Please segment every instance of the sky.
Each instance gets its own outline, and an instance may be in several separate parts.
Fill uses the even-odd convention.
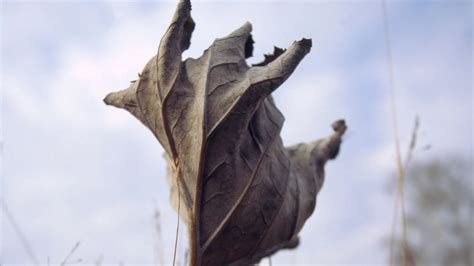
[[[38,262],[55,264],[63,261],[76,243],[81,242],[68,261],[82,260],[85,264],[102,260],[105,265],[171,264],[177,216],[169,204],[169,192],[165,177],[166,166],[162,156],[163,149],[146,128],[125,111],[104,105],[102,99],[107,93],[125,88],[155,53],[174,11],[175,2],[111,1],[1,1],[1,199],[15,221],[14,226],[3,212],[1,221],[0,261],[1,265],[34,263],[14,228],[20,228]],[[396,166],[386,48],[384,38],[381,1],[193,1],[192,15],[196,24],[190,49],[182,56],[196,58],[218,37],[223,37],[247,21],[253,23],[254,57],[248,59],[249,64],[258,62],[276,46],[287,48],[295,39],[312,38],[313,48],[289,79],[272,95],[286,119],[282,133],[285,146],[329,136],[333,120],[345,118],[349,128],[337,159],[327,164],[325,184],[319,194],[316,210],[300,233],[301,243],[297,250],[280,252],[272,257],[273,264],[346,265],[386,265],[388,258],[387,240],[391,226],[394,198],[388,185],[393,183]],[[473,151],[473,20],[473,7],[471,1],[388,1],[387,6],[398,124],[403,155],[408,146],[415,117],[419,116],[421,124],[414,158],[420,161],[447,156],[462,156],[472,161]],[[186,246],[186,230],[181,226],[178,254],[182,264]],[[159,213],[160,233],[156,232],[156,209]]]

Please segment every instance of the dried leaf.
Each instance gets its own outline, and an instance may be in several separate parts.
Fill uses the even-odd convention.
[[[298,234],[304,223],[314,210],[317,194],[321,187],[324,177],[324,163],[337,155],[342,136],[346,128],[343,120],[337,121],[333,126],[335,132],[328,138],[307,144],[301,144],[288,148],[283,146],[280,134],[284,118],[275,105],[271,95],[291,74],[311,48],[311,40],[305,39],[295,42],[286,50],[275,47],[274,55],[267,55],[262,63],[249,67],[244,59],[252,55],[253,45],[250,23],[246,23],[228,36],[218,39],[197,59],[189,58],[182,62],[181,54],[189,47],[194,24],[190,14],[191,6],[189,1],[180,0],[172,21],[159,46],[158,54],[147,63],[138,80],[132,83],[128,89],[107,95],[104,103],[128,110],[151,130],[164,148],[169,163],[168,174],[173,196],[172,203],[177,203],[177,181],[181,184],[181,216],[190,229],[190,265],[237,265],[254,263],[282,248],[294,248],[298,243]]]

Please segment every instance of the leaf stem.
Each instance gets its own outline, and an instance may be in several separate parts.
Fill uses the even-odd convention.
[[[175,266],[177,249],[177,245],[179,236],[180,212],[181,193],[180,188],[180,183],[179,176],[181,175],[181,171],[178,163],[177,167],[176,165],[177,170],[176,168],[177,177],[176,175],[178,194],[178,205],[177,210],[178,214],[177,216],[176,231],[174,247],[173,260],[173,266]]]

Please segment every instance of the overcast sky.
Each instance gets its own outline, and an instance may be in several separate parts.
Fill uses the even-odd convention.
[[[80,259],[92,264],[102,256],[105,263],[145,264],[171,263],[177,214],[169,206],[169,192],[165,178],[165,166],[162,156],[163,149],[148,130],[125,111],[103,105],[102,99],[109,92],[126,88],[154,53],[174,11],[175,2],[55,1],[21,2],[1,1],[2,167],[1,196],[41,263],[60,263],[77,241],[82,242],[70,261]],[[303,2],[273,1],[206,2],[194,0],[192,14],[196,24],[191,47],[183,57],[198,57],[215,38],[226,35],[247,21],[253,22],[255,47],[250,63],[261,61],[264,53],[271,52],[274,46],[287,47],[295,40],[305,37],[313,39],[313,48],[286,83],[274,93],[277,105],[286,117],[282,138],[287,145],[316,139],[331,134],[330,123],[344,117],[349,127],[339,158],[326,166],[326,181],[318,197],[318,206],[301,233],[301,245],[297,250],[280,252],[272,258],[273,264],[386,264],[388,254],[385,242],[390,230],[394,200],[387,187],[393,177],[395,153],[391,121],[386,52],[384,41],[382,9],[379,1],[307,1]],[[470,1],[396,1],[388,4],[398,117],[403,152],[408,144],[415,116],[419,115],[421,123],[416,161],[458,155],[472,159],[473,139],[472,53],[473,7]],[[7,219],[1,219],[1,265],[31,262],[20,239]],[[153,213],[156,208],[160,211],[161,235],[154,234]],[[184,255],[186,234],[184,228],[180,235],[180,258]],[[427,151],[421,151],[426,144],[432,147]]]

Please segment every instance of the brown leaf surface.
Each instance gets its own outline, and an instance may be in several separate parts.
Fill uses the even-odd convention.
[[[298,234],[304,223],[314,210],[317,194],[321,187],[324,177],[324,163],[337,155],[342,135],[346,128],[343,120],[336,122],[333,126],[335,132],[328,138],[308,144],[301,144],[285,149],[280,136],[284,118],[275,105],[271,95],[291,74],[311,48],[311,40],[305,39],[295,42],[286,50],[275,47],[274,55],[267,55],[262,63],[249,67],[244,59],[252,55],[253,45],[250,23],[246,23],[240,28],[223,38],[218,39],[197,59],[189,58],[182,62],[181,53],[189,47],[194,24],[190,14],[191,6],[189,1],[181,0],[170,25],[160,43],[158,54],[147,63],[138,80],[134,82],[125,90],[107,95],[105,103],[127,110],[149,128],[164,147],[169,164],[168,177],[172,188],[173,204],[177,202],[177,181],[181,190],[181,216],[190,229],[191,265],[238,265],[254,263],[282,248],[294,248],[298,243]]]

